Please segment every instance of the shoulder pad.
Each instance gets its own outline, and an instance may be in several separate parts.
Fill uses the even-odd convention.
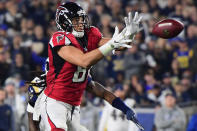
[[[101,38],[103,37],[100,31],[97,27],[91,26],[89,30],[89,32],[90,32],[94,35]]]

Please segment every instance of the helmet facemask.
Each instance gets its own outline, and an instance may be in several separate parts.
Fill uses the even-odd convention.
[[[76,17],[72,19],[72,33],[75,37],[79,37],[80,38],[84,36],[84,30],[88,28],[89,28],[89,23],[87,15],[81,15],[83,16]]]

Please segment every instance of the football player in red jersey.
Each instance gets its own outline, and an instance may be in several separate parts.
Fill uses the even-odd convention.
[[[128,19],[126,16],[125,20],[126,26],[120,34],[116,26],[115,32],[112,38],[103,38],[99,30],[95,27],[89,26],[88,18],[84,10],[77,4],[72,2],[68,2],[59,6],[56,12],[56,21],[59,31],[55,32],[52,36],[48,45],[49,66],[49,70],[46,78],[47,84],[47,88],[45,89],[41,99],[41,116],[47,131],[76,131],[85,130],[80,126],[79,107],[81,101],[82,95],[84,91],[87,86],[88,80],[87,74],[89,68],[113,50],[118,49],[122,47],[130,48],[132,46],[125,44],[132,41],[131,36],[135,35],[135,33],[139,31],[139,24],[141,17],[140,18],[136,12],[134,19],[133,20],[130,13]],[[121,99],[116,97],[110,92],[101,87],[102,88],[92,88],[97,86],[92,86],[86,90],[93,93],[109,102],[114,107],[124,112],[128,120],[137,121],[132,110],[121,101]]]

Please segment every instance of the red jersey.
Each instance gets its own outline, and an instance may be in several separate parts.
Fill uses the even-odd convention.
[[[85,32],[83,39],[79,40],[77,40],[72,33],[58,31],[58,32],[54,33],[48,45],[49,66],[49,70],[47,74],[47,87],[44,92],[47,96],[57,100],[65,102],[69,104],[77,106],[80,105],[81,101],[82,95],[87,85],[87,78],[88,70],[76,65],[70,63],[66,61],[57,54],[57,49],[61,46],[73,46],[79,49],[85,53],[95,49],[98,48],[98,44],[101,39],[102,35],[98,29],[94,27],[90,27],[90,29],[89,30]]]

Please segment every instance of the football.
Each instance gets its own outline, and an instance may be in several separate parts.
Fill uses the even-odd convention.
[[[182,31],[184,27],[183,23],[182,23],[179,21],[172,19],[166,19],[162,20],[156,23],[153,27],[152,33],[157,36],[162,38],[167,39],[172,38],[176,36]]]

